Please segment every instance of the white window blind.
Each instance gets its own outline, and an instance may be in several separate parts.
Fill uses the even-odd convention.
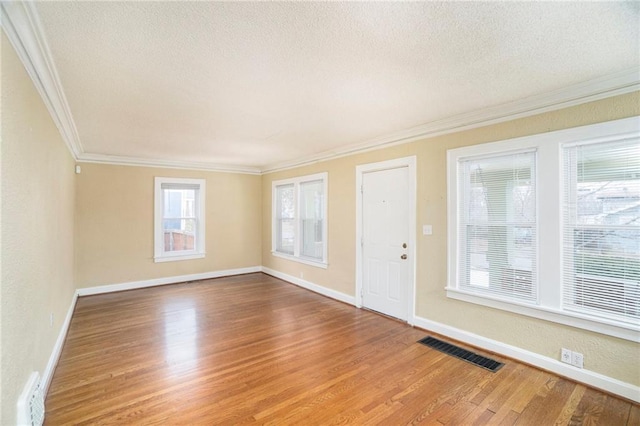
[[[568,146],[563,149],[564,201],[563,206],[563,309],[640,325],[640,138],[632,138],[624,140]]]
[[[458,229],[459,242],[458,289],[487,295],[503,299],[527,302],[537,302],[537,280],[536,261],[537,255],[536,186],[536,152],[529,151],[466,159],[459,161],[458,178],[460,202]]]

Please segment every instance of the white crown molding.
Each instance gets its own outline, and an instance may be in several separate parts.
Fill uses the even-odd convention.
[[[199,170],[213,172],[233,173],[259,175],[261,174],[261,170],[256,167],[227,165],[202,162],[183,161],[150,159],[99,154],[82,153],[77,159],[78,162],[131,166],[146,167],[154,167]]]
[[[276,163],[262,167],[248,167],[197,162],[138,158],[86,153],[83,148],[35,7],[32,1],[1,1],[0,6],[3,28],[41,96],[73,157],[78,161],[122,165],[188,169],[237,173],[262,174],[298,167],[332,159],[411,142],[419,140],[503,122],[577,105],[640,90],[640,69],[633,68],[536,96],[454,116],[347,146],[286,162]]]
[[[503,104],[446,118],[415,127],[322,153],[286,162],[272,164],[262,168],[262,173],[269,173],[303,166],[355,154],[402,144],[443,135],[513,120],[578,105],[640,90],[640,68],[631,68],[619,72],[550,92]]]
[[[4,31],[26,69],[49,112],[72,156],[76,159],[83,151],[75,124],[70,110],[38,15],[33,2],[27,1],[2,1],[0,5],[2,24]]]

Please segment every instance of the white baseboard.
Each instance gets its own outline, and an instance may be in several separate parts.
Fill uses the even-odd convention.
[[[640,387],[588,370],[575,367],[551,358],[491,339],[450,326],[420,317],[415,317],[413,325],[477,347],[492,352],[512,358],[525,363],[576,381],[640,403]]]
[[[355,306],[355,297],[324,287],[302,279],[262,266],[262,272],[301,287],[348,304]]]
[[[55,344],[46,367],[43,373],[41,383],[45,396],[48,390],[63,347],[76,304],[78,296],[78,291],[76,291],[73,296],[69,307]]]
[[[215,271],[203,273],[166,277],[148,280],[136,281],[107,285],[77,289],[78,296],[86,296],[120,291],[136,289],[183,282],[224,277],[259,272],[263,269],[259,266],[234,269]]]

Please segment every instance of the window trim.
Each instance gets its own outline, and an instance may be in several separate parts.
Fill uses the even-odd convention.
[[[324,269],[328,267],[328,207],[328,172],[322,172],[314,174],[274,181],[272,183],[272,216],[271,220],[272,234],[272,242],[271,253],[273,256]],[[324,198],[323,209],[323,228],[322,232],[323,244],[323,255],[321,260],[301,255],[301,247],[300,228],[301,224],[300,211],[300,188],[301,184],[314,181],[322,181],[323,194]],[[294,188],[295,217],[294,220],[294,253],[293,255],[277,251],[277,226],[276,222],[277,216],[277,198],[276,187],[293,184]]]
[[[163,177],[154,177],[154,263],[188,260],[204,258],[206,255],[205,246],[205,228],[206,180],[202,179],[179,178]],[[181,185],[197,185],[198,188],[196,196],[194,210],[197,222],[196,245],[195,250],[184,251],[180,252],[164,252],[164,235],[163,222],[164,202],[162,185],[167,183]]]
[[[565,146],[600,142],[640,136],[640,116],[524,137],[451,149],[447,151],[447,212],[448,228],[447,233],[448,255],[446,297],[592,331],[640,343],[640,326],[563,310],[562,305],[562,200],[563,194],[562,151]],[[458,175],[459,160],[471,157],[500,155],[528,149],[537,149],[537,194],[544,194],[544,207],[541,208],[543,196],[537,197],[538,239],[538,266],[539,298],[538,304],[521,303],[469,292],[458,288],[458,265],[459,253],[458,228],[459,224],[458,209],[460,202]]]

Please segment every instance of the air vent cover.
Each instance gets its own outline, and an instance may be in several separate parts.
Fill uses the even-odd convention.
[[[429,336],[427,336],[417,342],[439,351],[476,365],[492,372],[498,371],[504,364],[489,358],[477,354],[457,346],[437,339]]]
[[[40,377],[38,372],[32,372],[22,393],[17,402],[17,424],[20,426],[40,426],[44,423],[45,407],[44,401],[45,399],[44,391],[40,381]]]

